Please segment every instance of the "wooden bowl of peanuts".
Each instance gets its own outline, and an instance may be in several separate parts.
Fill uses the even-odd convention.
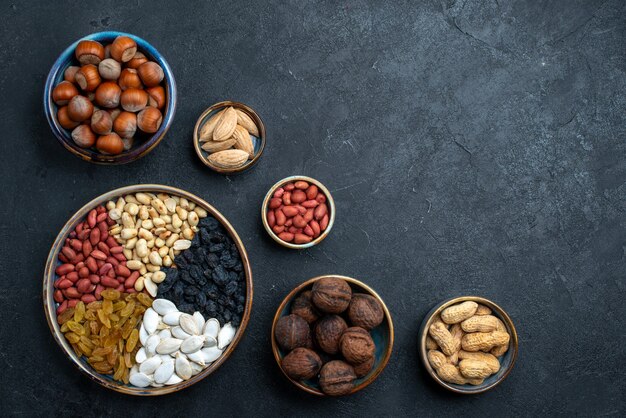
[[[489,390],[501,383],[511,372],[518,354],[518,337],[512,321],[505,311],[490,300],[476,296],[466,296],[449,299],[436,305],[426,316],[420,328],[419,335],[420,358],[427,371],[438,384],[453,392],[464,394],[478,394]]]

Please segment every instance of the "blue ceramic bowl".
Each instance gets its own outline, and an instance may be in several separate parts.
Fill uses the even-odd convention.
[[[321,390],[317,379],[296,381],[285,373],[281,366],[282,360],[288,353],[281,349],[275,339],[275,327],[279,318],[290,314],[292,301],[303,291],[310,290],[315,282],[322,278],[331,277],[345,280],[351,287],[353,292],[371,295],[382,305],[385,315],[382,323],[369,332],[376,346],[374,364],[371,370],[366,376],[357,379],[355,385],[350,394],[357,392],[373,382],[387,365],[392,352],[394,340],[394,329],[391,316],[382,298],[371,288],[358,280],[348,277],[337,275],[326,275],[313,278],[299,285],[288,294],[279,307],[274,317],[271,334],[272,349],[276,360],[283,373],[294,385],[307,392],[315,395],[326,396]]]
[[[60,143],[70,152],[89,162],[103,164],[123,164],[139,159],[155,148],[162,139],[171,125],[175,112],[177,97],[176,84],[170,67],[161,54],[150,44],[141,38],[131,34],[113,31],[105,31],[92,34],[78,40],[72,44],[61,54],[52,67],[46,80],[44,95],[44,109],[47,119],[54,134]],[[75,49],[81,40],[94,40],[106,45],[111,43],[119,36],[128,36],[137,42],[138,51],[143,53],[148,59],[157,63],[161,66],[164,72],[166,99],[166,104],[163,113],[163,121],[158,131],[152,135],[136,142],[133,148],[118,155],[105,155],[91,149],[85,149],[76,145],[71,137],[71,132],[63,128],[58,122],[56,117],[57,111],[57,106],[52,99],[52,91],[59,82],[63,81],[66,68],[72,65],[78,65],[74,55]]]
[[[508,376],[512,369],[517,358],[518,352],[518,337],[512,321],[503,309],[496,304],[489,300],[481,297],[473,296],[467,296],[449,299],[438,304],[427,313],[424,320],[421,325],[419,333],[419,347],[421,360],[428,373],[443,387],[455,393],[468,394],[476,394],[488,391],[500,383]],[[427,355],[426,343],[427,331],[434,320],[444,309],[451,306],[466,301],[472,301],[486,306],[492,310],[492,314],[500,319],[505,325],[510,336],[509,350],[499,358],[500,364],[500,370],[496,373],[486,378],[482,384],[478,385],[461,385],[449,383],[440,379],[428,360]]]

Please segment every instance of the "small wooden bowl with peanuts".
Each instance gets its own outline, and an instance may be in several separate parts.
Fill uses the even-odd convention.
[[[420,328],[419,338],[420,358],[427,371],[441,386],[455,393],[468,394],[477,394],[487,391],[501,383],[509,374],[516,360],[518,352],[518,337],[512,321],[505,311],[490,300],[475,296],[465,296],[451,299],[438,304],[427,314]]]

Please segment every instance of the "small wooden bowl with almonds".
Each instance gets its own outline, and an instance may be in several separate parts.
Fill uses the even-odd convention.
[[[500,383],[508,376],[514,365],[518,352],[518,339],[516,330],[511,319],[503,309],[488,299],[475,296],[466,296],[449,299],[436,305],[426,316],[420,328],[419,337],[420,358],[427,371],[438,384],[453,392],[464,394],[476,394],[488,391]]]
[[[224,174],[240,173],[254,166],[262,155],[266,141],[265,124],[254,110],[242,103],[230,101],[224,101],[215,104],[204,111],[198,119],[195,126],[193,135],[194,147],[198,156],[203,163],[214,171]]]

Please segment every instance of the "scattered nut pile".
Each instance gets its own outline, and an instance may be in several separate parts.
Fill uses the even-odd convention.
[[[449,383],[479,385],[488,377],[500,370],[499,358],[508,350],[510,337],[504,324],[500,319],[492,315],[491,309],[472,301],[467,301],[446,308],[441,313],[440,318],[436,318],[429,328],[429,334],[426,341],[427,355],[429,362],[441,379]]]
[[[109,228],[108,233],[123,249],[122,253],[127,259],[126,268],[133,272],[134,281],[133,286],[136,291],[146,290],[153,298],[157,296],[157,285],[165,280],[166,274],[160,269],[174,265],[174,257],[190,247],[200,219],[207,216],[207,211],[182,197],[163,194],[135,193],[107,202],[108,216],[116,223]]]
[[[315,282],[311,291],[304,291],[292,302],[290,315],[284,316],[277,321],[275,329],[275,337],[278,344],[282,349],[289,352],[282,360],[281,367],[288,376],[295,380],[308,380],[319,376],[319,383],[322,390],[326,395],[337,396],[348,394],[354,388],[357,378],[366,376],[371,370],[374,364],[376,347],[369,331],[380,325],[384,318],[384,311],[377,299],[370,295],[358,293],[353,294],[350,285],[344,280],[337,278],[323,278]]]
[[[216,166],[224,168],[236,168],[244,165],[247,160],[254,158],[254,145],[251,136],[259,137],[259,133],[258,128],[252,118],[242,110],[232,107],[228,107],[220,111],[211,117],[202,127],[199,134],[199,140],[202,144],[200,148],[209,153],[208,161]]]
[[[283,241],[298,244],[305,244],[318,237],[328,227],[329,219],[329,211],[326,202],[326,197],[315,184],[311,184],[306,181],[301,180],[294,183],[290,182],[277,189],[270,200],[266,216],[268,224],[274,233]]]
[[[131,37],[119,36],[110,45],[104,46],[97,41],[89,40],[80,41],[75,50],[75,56],[79,66],[69,66],[64,73],[64,80],[55,86],[52,92],[52,99],[58,105],[57,120],[62,127],[72,131],[71,135],[74,142],[82,148],[94,148],[101,153],[114,155],[130,149],[139,131],[149,135],[157,132],[162,122],[162,113],[166,100],[165,90],[163,86],[164,72],[158,64],[149,60],[143,53],[137,51],[137,44]]]
[[[105,374],[112,374],[113,379],[128,384],[130,376],[130,370],[135,363],[135,356],[139,349],[138,341],[139,337],[139,326],[142,314],[152,305],[152,300],[146,295],[142,293],[132,294],[123,294],[113,289],[106,289],[101,292],[103,300],[91,302],[85,306],[84,301],[79,301],[74,308],[69,308],[63,311],[57,318],[65,337],[71,345],[78,356],[86,356],[88,362],[97,372]]]
[[[131,368],[129,382],[138,387],[173,385],[189,379],[207,367],[221,356],[224,349],[230,344],[236,333],[236,328],[229,323],[221,327],[219,321],[213,318],[205,320],[201,313],[196,312],[191,315],[179,311],[174,303],[165,299],[156,299],[144,314],[143,319],[139,332],[139,339],[143,347],[136,351],[135,359],[137,364]]]

